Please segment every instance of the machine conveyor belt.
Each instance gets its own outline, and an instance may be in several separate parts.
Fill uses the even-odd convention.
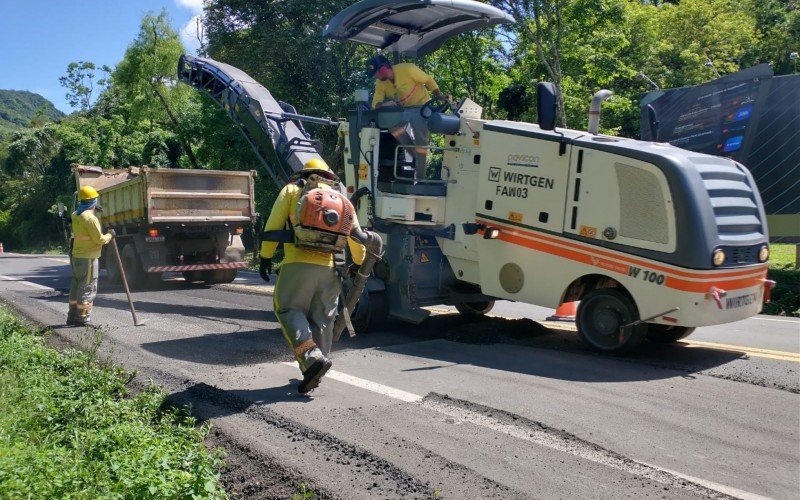
[[[284,184],[312,158],[319,158],[319,143],[309,137],[296,117],[294,108],[275,99],[268,90],[240,69],[211,59],[182,55],[178,67],[178,76],[180,81],[205,91],[224,108],[241,130],[265,168],[280,187]]]

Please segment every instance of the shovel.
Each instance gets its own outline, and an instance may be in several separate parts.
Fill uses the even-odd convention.
[[[136,312],[132,300],[128,284],[122,263],[118,247],[116,241],[115,235],[111,240],[113,247],[117,263],[120,273],[132,316],[134,324],[134,326],[141,326],[145,323],[139,323],[137,319]]]

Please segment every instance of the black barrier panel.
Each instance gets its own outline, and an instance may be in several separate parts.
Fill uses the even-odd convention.
[[[659,124],[658,140],[689,150],[731,158],[742,163],[751,170],[761,193],[767,214],[800,214],[800,75],[773,77],[771,68],[764,64],[735,73],[702,85],[647,93],[641,103],[641,134],[643,140],[654,140],[647,115],[647,104],[654,107]]]

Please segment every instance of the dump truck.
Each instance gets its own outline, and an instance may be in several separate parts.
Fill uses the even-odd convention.
[[[238,270],[247,267],[242,235],[251,228],[257,216],[254,201],[254,172],[138,167],[123,169],[104,169],[100,167],[79,165],[73,168],[78,190],[85,185],[93,186],[100,194],[100,221],[105,228],[115,230],[124,270],[130,285],[138,287],[156,284],[165,272],[181,273],[187,281],[211,284],[232,282]],[[121,276],[110,246],[105,246],[101,261],[110,283],[121,283]]]
[[[354,108],[344,120],[307,117],[276,101],[267,90],[241,70],[211,59],[181,56],[178,79],[204,91],[222,105],[240,127],[266,168],[280,183],[319,151],[299,121],[335,125],[343,142],[344,182],[362,224],[383,236],[385,253],[352,314],[372,322],[388,315],[417,325],[431,313],[424,306],[453,304],[463,315],[486,315],[498,298],[552,308],[578,301],[577,322],[579,337],[594,350],[615,354],[631,351],[644,340],[675,343],[698,327],[737,321],[759,313],[774,283],[766,278],[769,247],[764,207],[751,173],[737,161],[684,150],[668,145],[599,134],[600,108],[611,91],[598,90],[590,105],[588,131],[556,127],[556,88],[544,81],[537,88],[537,124],[483,118],[482,106],[465,97],[457,105],[432,100],[420,108],[385,107],[370,109],[369,90],[356,90]],[[364,44],[383,53],[407,57],[423,56],[440,48],[447,39],[470,30],[515,22],[509,14],[485,3],[468,0],[362,0],[334,16],[322,34],[329,39]],[[412,121],[411,112],[426,118],[429,131],[442,139],[440,171],[433,179],[410,178],[403,148],[389,131],[398,123]]]

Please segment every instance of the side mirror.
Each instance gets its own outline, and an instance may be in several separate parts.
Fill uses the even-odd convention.
[[[556,123],[556,88],[554,84],[550,82],[541,82],[537,84],[537,120],[540,127],[544,130],[554,130]]]

